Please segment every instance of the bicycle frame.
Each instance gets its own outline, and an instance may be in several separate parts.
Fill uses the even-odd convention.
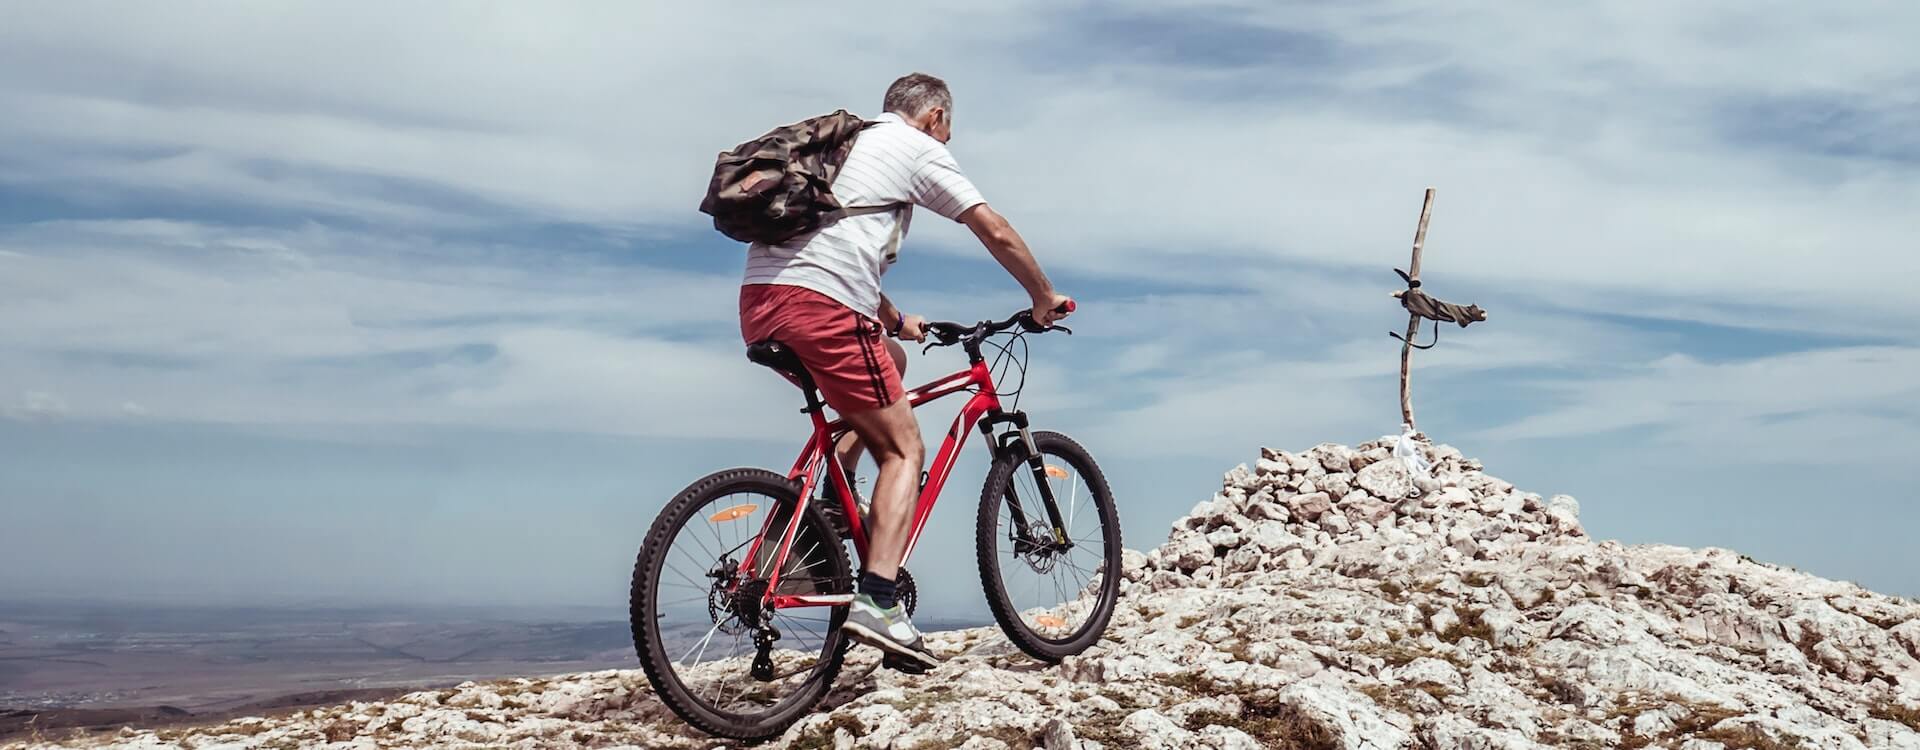
[[[967,433],[988,418],[984,429],[990,438],[991,424],[1006,419],[985,361],[975,360],[970,367],[907,392],[908,403],[914,408],[952,394],[973,389],[975,394],[962,406],[933,462],[917,500],[906,548],[902,557],[903,564],[910,555],[959,456]],[[860,559],[867,558],[870,539],[833,444],[852,428],[843,420],[827,421],[822,408],[809,410],[815,429],[788,476],[801,484],[798,504],[780,534],[771,570],[767,574],[767,592],[778,591],[781,573],[817,482],[824,475],[838,491]],[[769,595],[771,608],[834,606],[851,603],[852,594],[814,595]],[[779,514],[770,514],[740,566],[743,580],[755,577],[753,568]]]

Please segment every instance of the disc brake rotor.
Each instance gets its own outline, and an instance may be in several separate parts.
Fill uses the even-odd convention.
[[[1020,558],[1033,570],[1043,575],[1051,573],[1057,562],[1057,550],[1052,543],[1053,531],[1050,525],[1043,521],[1034,521],[1029,526],[1024,535],[1026,539],[1016,545]]]
[[[707,611],[711,622],[718,624],[732,616],[734,612],[732,591],[738,578],[738,564],[730,558],[723,558],[708,571],[707,576],[714,581],[709,588],[707,600]]]

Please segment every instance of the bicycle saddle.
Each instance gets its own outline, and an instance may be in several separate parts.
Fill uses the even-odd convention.
[[[775,340],[767,340],[754,343],[747,347],[747,356],[750,361],[770,368],[808,386],[812,383],[810,376],[798,356],[788,347]]]

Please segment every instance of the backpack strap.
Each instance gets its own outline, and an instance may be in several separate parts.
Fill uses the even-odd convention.
[[[842,207],[842,215],[847,217],[897,211],[912,205],[906,201],[896,203],[858,207]],[[865,120],[858,127],[859,132],[881,123],[877,120]],[[850,154],[852,141],[857,141],[858,131],[855,136],[849,140],[847,148]]]
[[[882,205],[847,208],[843,210],[843,216],[847,217],[880,213],[896,213],[896,219],[893,229],[882,251],[883,257],[890,263],[896,259],[903,236],[904,217],[899,217],[897,213],[911,207],[911,203],[901,202]]]
[[[902,202],[882,205],[843,208],[843,215],[847,217],[897,211],[912,204]]]
[[[911,207],[911,202],[898,202],[896,203],[857,207],[844,207],[841,212],[843,218],[881,213],[897,213]],[[897,217],[892,233],[883,249],[883,257],[889,262],[896,260],[902,237],[903,221]],[[862,122],[859,129],[863,131],[880,123],[875,119]]]

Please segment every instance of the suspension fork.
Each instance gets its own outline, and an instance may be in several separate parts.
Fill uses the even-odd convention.
[[[1007,412],[997,411],[981,421],[980,427],[985,435],[998,443],[998,451],[1001,455],[1018,450],[1033,476],[1054,534],[1053,544],[1067,545],[1069,541],[1062,514],[1051,488],[1044,460],[1032,438],[1027,415],[1021,411]],[[1021,538],[1025,539],[1028,533],[1029,523],[1024,509],[1018,501],[1006,503]],[[996,438],[991,431],[994,426],[1005,423],[1014,428]]]

